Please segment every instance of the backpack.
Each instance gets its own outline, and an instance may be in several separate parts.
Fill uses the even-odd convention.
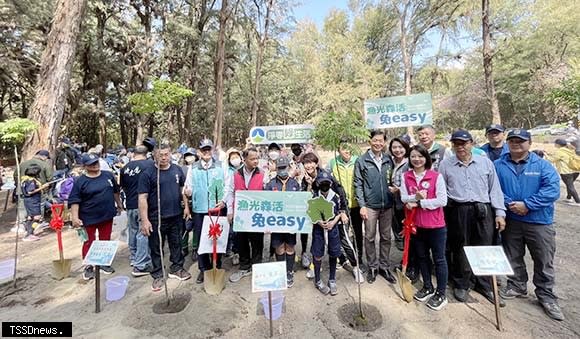
[[[38,165],[34,163],[32,163],[24,170],[24,174],[27,176],[32,177],[34,178],[38,176],[42,170],[42,168]]]
[[[60,182],[56,185],[56,189],[58,196],[61,201],[67,201],[72,191],[72,190],[74,183],[74,177],[70,177]]]
[[[576,172],[580,172],[580,155],[574,154],[572,155],[571,155],[568,162],[568,166],[570,169],[571,170]]]

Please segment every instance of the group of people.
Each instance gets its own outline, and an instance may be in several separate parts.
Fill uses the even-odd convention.
[[[532,138],[526,129],[512,129],[507,134],[503,126],[492,124],[485,129],[489,143],[477,148],[469,131],[457,130],[451,135],[451,148],[435,142],[435,129],[429,125],[417,128],[417,145],[411,145],[408,136],[389,139],[383,130],[370,131],[369,148],[359,156],[351,154],[354,146],[345,141],[340,145],[339,154],[323,167],[316,153],[300,144],[291,145],[289,153],[280,145],[272,143],[264,153],[250,144],[243,150],[229,149],[220,161],[211,140],[203,139],[197,149],[184,149],[181,165],[173,162],[171,146],[149,138],[132,150],[132,157],[121,169],[118,177],[101,169],[99,156],[89,152],[80,156],[84,174],[76,179],[68,200],[73,226],[85,228],[88,234],[82,253],[84,258],[98,230],[100,240],[110,239],[113,217],[126,208],[128,219],[130,260],[134,276],[152,275],[152,291],[161,291],[164,281],[160,243],[168,243],[170,264],[168,277],[183,280],[191,279],[191,274],[182,266],[188,253],[198,264],[197,283],[203,283],[204,273],[213,266],[210,255],[197,253],[204,218],[211,213],[219,214],[233,224],[235,194],[242,190],[307,191],[335,204],[332,217],[314,224],[312,234],[270,234],[270,255],[274,260],[286,262],[288,288],[293,286],[296,260],[308,270],[306,275],[322,294],[337,295],[336,271],[339,264],[351,271],[356,282],[373,284],[379,275],[391,284],[397,281],[392,271],[400,266],[390,260],[391,238],[401,250],[404,218],[411,218],[416,230],[410,239],[408,277],[415,282],[421,276],[423,285],[413,298],[434,310],[441,310],[447,303],[446,287],[450,284],[455,299],[464,303],[472,289],[494,303],[490,277],[473,276],[463,246],[502,245],[514,271],[500,291],[500,306],[505,306],[505,300],[526,296],[528,276],[524,259],[526,246],[534,263],[533,281],[537,298],[548,316],[556,320],[565,319],[554,292],[555,277],[554,264],[555,247],[554,202],[560,198],[559,176],[555,167],[531,150]],[[229,276],[230,282],[235,283],[251,274],[252,265],[263,261],[264,233],[230,231],[227,252],[239,268]],[[329,263],[328,282],[322,282],[321,269],[326,249]],[[83,276],[86,280],[94,277],[93,266],[86,266]],[[572,180],[569,190],[570,197],[577,199]],[[297,236],[301,243],[301,256],[296,255]],[[104,273],[115,272],[112,267],[101,267]],[[222,267],[221,254],[215,266]],[[190,250],[189,233],[193,233]],[[431,279],[434,270],[436,285]],[[43,150],[37,156],[46,156]],[[310,256],[307,251],[310,238]]]

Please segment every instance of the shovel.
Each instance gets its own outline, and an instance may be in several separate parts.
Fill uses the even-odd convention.
[[[404,246],[402,264],[402,271],[397,269],[397,274],[400,287],[404,300],[409,303],[413,300],[414,293],[414,289],[411,281],[406,275],[406,271],[408,263],[408,258],[411,233],[417,233],[413,221],[415,213],[415,209],[409,210],[405,207],[404,233]]]
[[[64,204],[53,204],[51,207],[52,215],[52,219],[50,222],[50,227],[56,231],[59,251],[60,260],[53,260],[53,272],[52,277],[57,280],[61,280],[69,276],[70,272],[71,264],[71,259],[64,259],[63,250],[62,240],[62,236],[61,232],[64,224],[62,216],[64,209]]]
[[[61,280],[69,276],[71,267],[71,259],[64,259],[63,250],[62,240],[61,229],[56,230],[57,235],[58,245],[59,250],[59,254],[60,260],[53,260],[53,275],[52,273],[53,278],[57,280]]]
[[[219,218],[220,208],[208,209],[208,215],[210,219],[209,236],[213,242],[213,249],[212,253],[213,269],[204,271],[204,288],[206,292],[211,295],[215,295],[220,294],[225,287],[225,269],[217,269],[217,262],[218,258],[217,251],[217,240],[221,235],[222,231],[219,223],[217,222]],[[212,219],[212,213],[216,213],[216,219]]]

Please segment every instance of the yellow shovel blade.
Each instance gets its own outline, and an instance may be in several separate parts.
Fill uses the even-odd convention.
[[[413,299],[414,293],[414,289],[411,281],[402,271],[398,270],[396,271],[399,283],[403,298],[406,302],[410,303]]]
[[[69,276],[71,267],[71,259],[65,259],[61,260],[54,260],[52,261],[53,265],[53,271],[52,275],[53,279],[60,280],[61,280]]]
[[[220,294],[225,287],[225,273],[226,273],[224,269],[212,269],[204,272],[204,288],[206,292],[211,295],[215,295]]]

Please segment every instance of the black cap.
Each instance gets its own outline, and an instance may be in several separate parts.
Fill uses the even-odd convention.
[[[50,159],[50,153],[46,150],[42,149],[42,150],[37,151],[36,155],[44,156],[45,157],[49,159]]]
[[[504,132],[505,130],[505,129],[502,125],[498,124],[491,124],[486,127],[485,132],[486,134],[492,131]]]
[[[85,153],[82,157],[82,164],[86,166],[91,165],[99,161],[99,157],[97,155],[90,153]]]
[[[143,145],[147,147],[148,151],[151,152],[154,150],[157,145],[157,144],[156,140],[152,137],[148,137],[144,139],[143,144]]]
[[[275,148],[279,150],[282,150],[282,148],[278,143],[272,142],[274,143],[270,143],[268,147],[268,150],[274,149]]]
[[[283,157],[278,158],[276,162],[276,167],[279,168],[287,168],[290,164],[288,158],[283,156]]]
[[[452,142],[456,140],[467,141],[473,141],[473,139],[470,133],[466,130],[456,130],[452,135],[450,140],[452,141]]]
[[[556,144],[561,146],[565,146],[569,143],[564,139],[559,138],[554,141],[555,143]]]
[[[332,182],[331,176],[326,172],[322,171],[317,175],[316,179],[316,183],[319,184],[320,184],[323,182]]]

